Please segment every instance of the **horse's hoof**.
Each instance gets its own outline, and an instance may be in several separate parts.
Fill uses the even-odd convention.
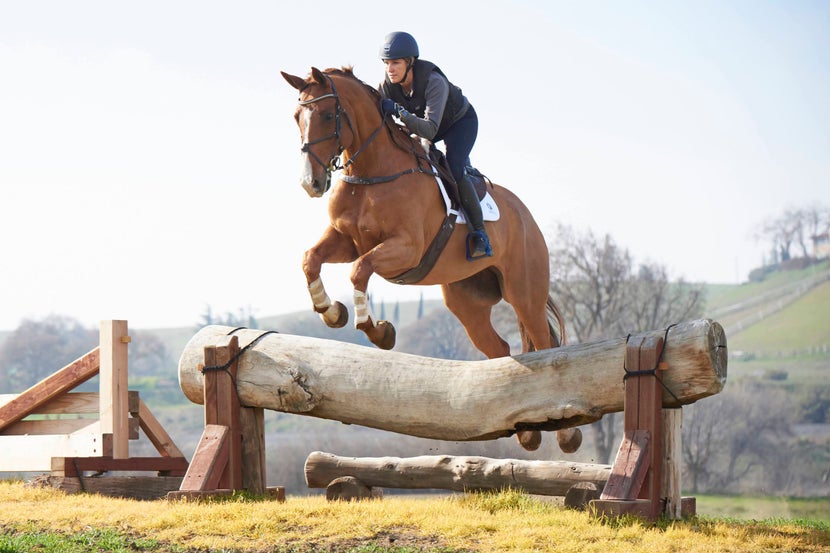
[[[381,321],[377,322],[377,329],[381,331],[381,336],[379,340],[373,342],[378,348],[386,350],[391,350],[394,346],[396,342],[396,331],[394,325],[387,321]]]
[[[560,449],[565,453],[574,453],[580,448],[582,441],[582,431],[578,428],[568,428],[557,431],[557,439]]]
[[[333,328],[342,328],[347,324],[349,317],[348,311],[344,304],[336,300],[329,309],[336,309],[338,314],[336,320],[332,322],[327,319],[324,314],[321,313],[321,317],[328,327]]]
[[[528,451],[534,451],[538,449],[542,441],[542,436],[541,431],[535,430],[521,430],[516,433],[517,442],[518,441],[522,448]]]

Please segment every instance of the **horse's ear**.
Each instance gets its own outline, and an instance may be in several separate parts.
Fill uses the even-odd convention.
[[[324,84],[326,82],[326,78],[324,74],[320,70],[315,67],[311,67],[311,75],[313,80],[320,84]]]
[[[279,72],[287,82],[293,87],[298,90],[302,90],[306,84],[304,79],[300,77],[289,74],[283,71]]]

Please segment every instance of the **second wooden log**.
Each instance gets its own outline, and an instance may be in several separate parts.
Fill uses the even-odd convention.
[[[323,452],[312,452],[305,462],[305,475],[308,486],[312,488],[325,488],[336,479],[348,476],[356,478],[370,487],[409,489],[439,489],[459,491],[496,490],[510,488],[523,490],[529,493],[541,495],[564,496],[573,485],[580,483],[593,483],[601,490],[608,479],[611,469],[610,465],[593,464],[558,461],[533,461],[466,456],[421,456],[409,458],[386,457],[372,458],[343,457]]]

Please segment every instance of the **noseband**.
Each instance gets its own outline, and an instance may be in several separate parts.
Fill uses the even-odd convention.
[[[301,152],[308,154],[325,170],[326,180],[324,192],[328,191],[331,185],[331,172],[348,168],[375,138],[383,127],[384,122],[382,117],[381,123],[369,138],[345,164],[341,163],[340,157],[344,150],[341,139],[342,119],[344,115],[347,124],[353,135],[355,134],[350,117],[343,109],[334,83],[330,76],[326,75],[333,92],[299,102],[299,105],[304,107],[327,98],[333,98],[335,102],[335,129],[333,134],[302,144]],[[337,139],[337,148],[326,163],[317,156],[309,147],[332,139]]]

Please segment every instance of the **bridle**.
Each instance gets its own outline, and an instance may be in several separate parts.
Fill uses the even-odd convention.
[[[303,144],[301,148],[301,152],[308,154],[325,170],[326,179],[324,193],[329,190],[331,183],[331,175],[333,171],[343,170],[351,166],[358,157],[369,145],[373,141],[384,126],[383,117],[380,124],[373,132],[368,139],[349,160],[341,164],[341,155],[345,149],[341,139],[342,121],[344,117],[349,128],[353,135],[355,134],[349,114],[343,109],[335,86],[331,77],[326,75],[333,92],[299,102],[300,106],[304,107],[328,98],[333,98],[335,102],[335,129],[332,134]],[[337,139],[337,148],[326,163],[311,150],[312,146],[333,139]]]

